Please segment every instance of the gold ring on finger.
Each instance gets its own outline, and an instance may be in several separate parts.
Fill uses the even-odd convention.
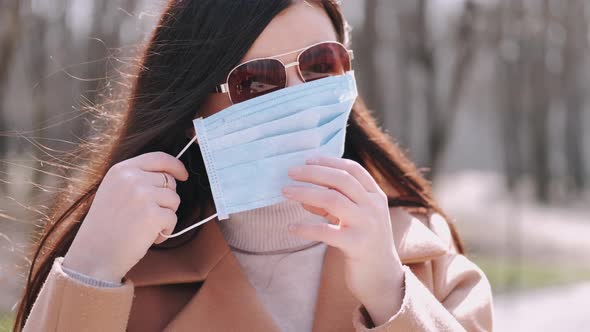
[[[165,175],[167,174],[161,173],[164,179],[163,189],[164,188],[168,188],[169,180],[168,182],[168,177]]]

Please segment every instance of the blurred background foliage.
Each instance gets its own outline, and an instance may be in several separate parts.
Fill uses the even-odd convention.
[[[437,198],[455,221],[468,246],[469,256],[483,268],[495,288],[497,330],[589,330],[590,318],[583,311],[590,303],[590,207],[589,181],[590,167],[590,118],[588,100],[590,85],[590,2],[582,0],[344,0],[343,7],[352,29],[352,46],[355,51],[354,65],[362,94],[385,130],[398,142],[432,182]],[[142,0],[1,0],[0,7],[0,314],[0,330],[8,330],[12,309],[22,289],[29,246],[50,205],[60,179],[68,174],[57,166],[87,135],[105,108],[117,106],[116,92],[129,88],[130,64],[155,24],[164,1]]]

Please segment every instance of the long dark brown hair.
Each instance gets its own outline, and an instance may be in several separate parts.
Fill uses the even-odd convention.
[[[14,330],[21,330],[55,258],[66,254],[88,210],[99,185],[109,168],[119,162],[151,151],[162,151],[175,155],[188,141],[185,133],[207,95],[243,57],[255,40],[273,18],[297,0],[259,0],[237,1],[205,0],[193,1],[170,0],[150,38],[137,61],[137,69],[131,83],[124,110],[120,112],[109,111],[107,102],[103,106],[103,125],[100,132],[81,145],[77,161],[85,160],[80,172],[70,175],[63,191],[58,195],[33,253],[23,296],[18,309]],[[444,215],[433,198],[430,186],[391,138],[381,130],[362,100],[358,98],[353,108],[347,129],[344,158],[353,159],[368,169],[388,196],[390,204],[434,211]],[[177,190],[182,202],[177,211],[178,221],[175,231],[181,230],[198,218],[203,218],[205,209],[212,204],[212,197],[199,147],[193,144],[181,159],[189,171],[189,180],[178,183]],[[332,22],[340,42],[348,44],[348,29],[337,0],[308,0],[324,8]],[[171,239],[159,246],[154,245],[151,250],[159,250],[181,245],[194,237],[199,228],[176,239]],[[453,225],[449,222],[456,247],[462,253],[463,247]]]

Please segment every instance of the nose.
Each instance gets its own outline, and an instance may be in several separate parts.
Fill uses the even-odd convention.
[[[304,82],[301,78],[298,72],[297,66],[296,62],[292,64],[288,64],[287,66],[288,68],[286,69],[287,75],[286,80],[287,78],[287,86],[293,86],[298,84],[305,83]]]

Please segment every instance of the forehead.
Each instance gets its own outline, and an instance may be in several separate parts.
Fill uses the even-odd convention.
[[[325,10],[317,5],[313,5],[303,1],[298,1],[280,13],[272,20],[258,37],[241,62],[257,58],[271,56],[299,49],[312,44],[323,41],[336,41],[337,37],[336,32],[330,19]],[[297,54],[291,54],[284,57],[295,58]]]

